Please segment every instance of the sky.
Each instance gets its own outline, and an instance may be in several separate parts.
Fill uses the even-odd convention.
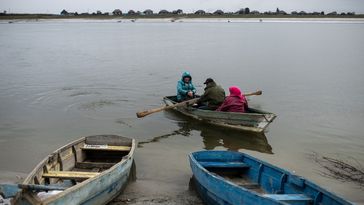
[[[248,7],[252,10],[265,11],[274,11],[278,8],[287,12],[298,11],[304,11],[308,12],[319,11],[330,12],[335,11],[340,12],[354,12],[357,14],[364,14],[364,0],[0,0],[0,12],[7,11],[7,13],[49,13],[58,14],[64,9],[70,12],[76,12],[80,13],[85,12],[95,12],[99,10],[103,12],[111,12],[115,9],[121,9],[124,13],[131,9],[143,11],[146,9],[151,9],[156,12],[165,9],[170,11],[172,10],[181,9],[185,12],[193,12],[201,9],[210,12],[220,9],[226,12],[230,11],[234,12],[242,8]]]

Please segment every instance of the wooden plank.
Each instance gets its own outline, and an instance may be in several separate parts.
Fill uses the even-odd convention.
[[[109,151],[130,151],[131,149],[131,147],[127,146],[119,146],[103,145],[95,145],[85,144],[84,147],[81,147],[82,150],[92,150]]]
[[[47,173],[42,174],[44,178],[54,178],[71,179],[86,179],[97,176],[97,175],[101,173],[93,172],[85,172],[67,171],[51,171]]]
[[[240,162],[213,162],[206,161],[208,162],[199,162],[203,167],[208,168],[249,168],[250,166],[244,163]]]
[[[112,163],[96,162],[77,162],[76,164],[76,168],[89,169],[96,168],[100,168],[105,169],[106,167],[106,169],[111,167],[117,163]]]

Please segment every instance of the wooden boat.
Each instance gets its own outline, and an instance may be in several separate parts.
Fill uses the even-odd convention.
[[[348,205],[352,203],[343,199],[336,195],[301,177],[262,161],[243,153],[227,151],[200,151],[189,154],[191,168],[194,176],[195,186],[201,197],[207,204],[229,205],[252,204],[264,205],[289,204],[306,205],[310,204],[315,205]]]
[[[257,132],[263,132],[270,123],[275,119],[276,115],[262,110],[250,108],[249,107],[248,112],[244,113],[222,112],[198,109],[191,106],[180,106],[173,109],[185,115],[193,118],[199,120],[215,125],[234,129],[241,130]],[[176,96],[167,96],[163,99],[166,105],[172,105],[177,103]]]
[[[115,135],[98,135],[92,136],[84,137],[62,147],[51,154],[38,164],[35,168],[26,178],[22,184],[17,186],[17,192],[12,200],[13,204],[40,204],[44,205],[75,204],[105,204],[121,193],[128,181],[133,162],[133,158],[135,147],[135,140]],[[3,195],[11,196],[8,190],[13,191],[9,185],[0,187],[0,191]]]

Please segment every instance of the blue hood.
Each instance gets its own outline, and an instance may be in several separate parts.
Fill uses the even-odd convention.
[[[185,77],[190,77],[190,81],[192,81],[192,77],[188,71],[187,71],[182,74],[182,78],[181,78],[182,80],[182,82]]]

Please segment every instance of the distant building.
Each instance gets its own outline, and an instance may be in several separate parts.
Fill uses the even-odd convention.
[[[280,11],[276,14],[281,15],[286,15],[288,14],[284,11],[282,10],[278,10]]]
[[[326,15],[337,15],[337,12],[335,11],[333,12],[331,12]]]
[[[193,14],[202,15],[206,14],[207,13],[203,10],[199,10],[197,11]]]
[[[111,13],[114,15],[122,15],[122,11],[120,9],[116,9]]]
[[[63,15],[68,15],[69,13],[64,9],[63,9],[60,14]]]
[[[217,15],[223,15],[225,13],[221,10],[217,10],[212,14]]]
[[[153,15],[153,11],[149,9],[145,10],[143,13],[146,15]]]

